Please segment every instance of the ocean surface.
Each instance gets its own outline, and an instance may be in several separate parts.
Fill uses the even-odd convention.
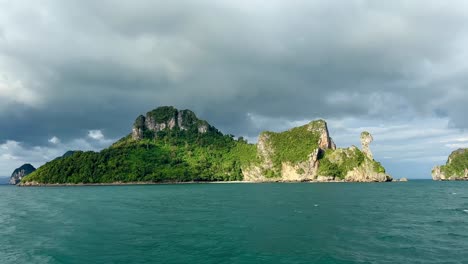
[[[131,186],[39,187],[22,188],[11,186],[0,186],[0,263],[236,263],[468,263],[468,182],[435,182],[427,180],[396,183],[359,183],[233,184],[190,184]]]

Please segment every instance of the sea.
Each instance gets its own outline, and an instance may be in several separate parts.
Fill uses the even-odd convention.
[[[333,183],[191,184],[56,187],[28,187],[0,186],[0,263],[228,263],[468,263],[468,182],[436,182],[428,180],[414,180],[407,182],[383,183]]]

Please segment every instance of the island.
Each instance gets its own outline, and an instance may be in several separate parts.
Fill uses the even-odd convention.
[[[440,181],[451,180],[453,181],[458,180],[468,180],[468,148],[461,148],[452,152],[449,156],[447,161],[445,165],[439,166],[434,167],[432,171],[432,179]]]
[[[74,151],[45,164],[21,180],[20,186],[31,186],[61,184],[100,184],[204,182],[235,181],[250,182],[367,182],[384,182],[391,181],[392,177],[386,173],[384,167],[374,159],[369,146],[373,139],[372,135],[366,131],[361,134],[361,149],[354,146],[347,148],[337,148],[329,134],[325,120],[319,120],[279,133],[267,131],[260,134],[257,145],[249,143],[242,137],[236,138],[232,135],[225,135],[206,121],[199,119],[191,110],[179,110],[171,106],[162,106],[137,117],[132,128],[131,133],[100,152],[86,151]]]
[[[14,185],[20,183],[23,178],[28,175],[35,171],[36,169],[35,167],[28,163],[29,164],[25,164],[14,170],[10,178],[9,179],[9,184]]]

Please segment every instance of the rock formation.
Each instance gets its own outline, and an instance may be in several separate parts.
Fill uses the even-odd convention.
[[[383,171],[376,169],[375,164],[373,160],[365,159],[363,163],[349,171],[347,173],[345,177],[345,181],[350,182],[384,182],[393,181],[392,177],[387,174]]]
[[[325,150],[337,148],[329,135],[327,125],[324,120],[318,120],[301,127],[294,128],[282,133],[267,132],[263,132],[259,137],[257,145],[257,152],[261,161],[259,165],[252,166],[243,170],[244,176],[244,180],[249,181],[311,181],[316,179],[317,175],[319,155]],[[302,159],[296,163],[286,159],[282,160],[281,156],[285,156],[283,147],[289,148],[288,155],[293,156],[299,152],[303,152]],[[303,137],[304,141],[298,139]]]
[[[259,137],[257,148],[257,153],[261,163],[243,169],[244,180],[249,181],[320,181],[380,182],[391,181],[392,177],[385,173],[385,169],[378,162],[374,161],[369,145],[372,141],[372,136],[367,132],[361,133],[361,140],[363,147],[362,151],[353,146],[346,149],[336,149],[336,145],[330,137],[326,122],[322,120],[316,120],[304,126],[295,128],[281,133],[263,132]],[[294,154],[303,152],[302,157]]]
[[[200,133],[206,133],[210,127],[208,123],[205,121],[198,119],[192,111],[188,110],[177,110],[176,108],[169,106],[163,106],[147,113],[146,116],[140,115],[135,121],[132,130],[132,138],[135,140],[139,140],[145,138],[145,132],[148,131],[155,137],[157,137],[157,132],[167,129],[172,130],[176,128],[182,130],[196,129]]]
[[[20,167],[16,169],[15,169],[10,178],[9,183],[13,185],[14,185],[18,184],[21,180],[22,178],[35,171],[36,169],[30,164],[25,164]]]
[[[362,151],[369,159],[373,160],[373,155],[371,151],[369,146],[373,139],[372,135],[369,132],[365,131],[361,133],[360,140],[361,138]]]
[[[432,179],[441,181],[446,180],[468,180],[468,148],[460,148],[460,149],[453,151],[449,156],[447,161],[445,165],[439,166],[434,167],[432,171]]]

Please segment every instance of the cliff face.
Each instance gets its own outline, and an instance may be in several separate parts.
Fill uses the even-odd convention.
[[[461,148],[451,153],[448,158],[446,165],[438,166],[434,167],[432,171],[432,176],[433,180],[468,180],[468,148]]]
[[[362,132],[360,137],[361,141],[362,151],[369,159],[373,160],[373,155],[369,146],[371,142],[372,144],[373,139],[372,135],[369,132],[365,131],[363,132]]]
[[[380,182],[391,181],[392,177],[385,173],[385,169],[377,162],[373,158],[369,145],[373,139],[370,133],[364,131],[361,135],[362,151],[353,146],[346,149],[337,149],[329,134],[326,122],[322,120],[316,120],[304,126],[295,128],[281,133],[265,132],[260,135],[257,146],[257,154],[261,162],[243,170],[244,180],[249,181],[336,181],[363,182]]]
[[[208,123],[205,121],[198,119],[192,111],[188,110],[177,110],[176,108],[169,106],[163,106],[149,112],[145,116],[141,115],[136,119],[132,129],[132,138],[135,140],[143,139],[145,136],[156,137],[158,132],[167,129],[171,130],[175,128],[182,130],[187,130],[194,129],[200,133],[206,133],[210,127]]]
[[[326,122],[322,120],[316,120],[304,126],[294,128],[281,133],[267,132],[263,132],[259,137],[257,147],[257,152],[261,163],[250,167],[243,170],[245,181],[311,181],[317,178],[317,174],[319,154],[326,149],[332,149],[336,147],[329,135]]]
[[[15,169],[10,178],[9,183],[13,185],[14,185],[18,184],[21,180],[23,178],[36,170],[31,164],[25,164],[20,167],[16,169]]]

